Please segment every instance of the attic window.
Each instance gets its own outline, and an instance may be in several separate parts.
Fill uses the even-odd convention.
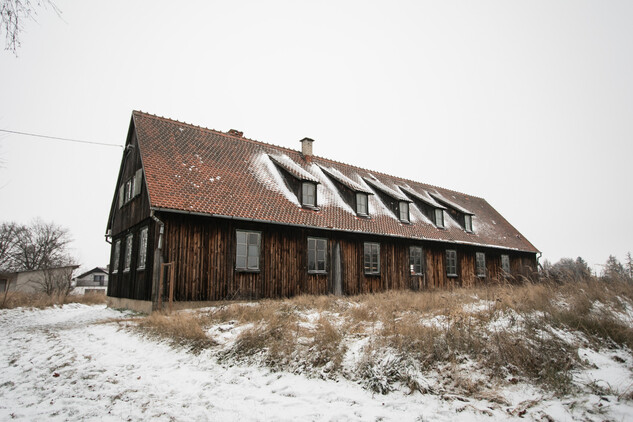
[[[435,222],[436,226],[440,228],[444,228],[445,227],[444,222],[444,217],[443,210],[441,209],[435,209]]]
[[[367,216],[369,215],[368,210],[368,195],[365,193],[357,192],[356,195],[356,210],[357,214],[363,216]]]
[[[399,212],[399,218],[401,222],[405,222],[408,223],[410,222],[409,213],[409,206],[408,202],[402,201],[400,201],[398,206]]]
[[[135,197],[140,194],[142,181],[142,169],[138,169],[133,176],[124,183],[122,183],[119,189],[119,208],[125,204],[129,202]]]
[[[468,232],[473,232],[472,225],[472,216],[467,214],[465,216],[464,214],[465,230]]]
[[[302,205],[310,207],[316,207],[316,184],[311,182],[302,182]]]

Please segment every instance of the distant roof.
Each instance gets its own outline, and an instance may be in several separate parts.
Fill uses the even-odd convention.
[[[94,268],[79,275],[74,278],[83,278],[83,277],[92,273],[101,273],[108,274],[108,270],[106,268],[102,267],[94,267]]]
[[[192,213],[221,217],[239,218],[280,224],[419,239],[464,243],[534,252],[539,251],[492,207],[484,199],[450,190],[373,171],[316,156],[305,157],[298,151],[245,138],[238,132],[224,133],[140,112],[134,110],[132,120],[144,169],[151,208],[155,210]],[[435,206],[443,204],[473,215],[473,233],[468,233],[457,225],[450,225],[445,229],[435,227],[414,204],[410,208],[410,224],[405,224],[375,195],[369,195],[369,218],[358,217],[331,180],[336,181],[353,191],[371,193],[370,187],[389,191],[393,197],[410,202],[409,195]],[[318,211],[301,207],[298,199],[284,183],[278,167],[282,168],[298,179],[317,182]]]

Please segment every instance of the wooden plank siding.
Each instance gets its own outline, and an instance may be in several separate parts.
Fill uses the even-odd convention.
[[[509,254],[513,274],[528,276],[536,267],[536,256],[532,253],[512,252],[489,248],[329,231],[171,213],[162,213],[159,218],[166,224],[162,254],[164,262],[173,262],[175,266],[175,301],[195,301],[291,297],[301,294],[333,294],[332,252],[336,243],[340,246],[342,294],[349,295],[407,289],[448,288],[498,282],[504,279],[501,269],[501,253]],[[236,271],[236,230],[255,231],[261,233],[259,271]],[[307,237],[327,238],[327,262],[325,274],[308,274]],[[380,243],[380,275],[366,275],[364,271],[364,242]],[[424,251],[424,275],[410,275],[409,246],[421,246]],[[446,249],[457,250],[458,277],[447,277],[446,272]],[[476,277],[475,252],[484,252],[486,256],[486,278]],[[147,285],[144,290],[133,293],[121,290],[125,294],[137,294],[147,298]],[[117,297],[119,286],[115,281],[112,293]],[[164,286],[164,298],[168,291],[168,282]]]

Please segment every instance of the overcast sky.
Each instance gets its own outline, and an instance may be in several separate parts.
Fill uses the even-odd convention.
[[[98,2],[54,0],[62,15],[39,9],[37,22],[26,22],[17,58],[10,51],[0,51],[0,129],[123,145],[134,109],[220,130],[238,129],[250,138],[299,150],[302,137],[313,137],[315,155],[483,197],[505,217],[551,261],[580,255],[596,268],[612,253],[623,261],[627,251],[633,251],[633,1],[333,1],[227,1],[223,2],[123,1]],[[120,148],[53,141],[0,132],[0,219],[27,223],[37,216],[71,229],[74,252],[85,268],[107,265],[110,253],[104,235],[122,153]]]

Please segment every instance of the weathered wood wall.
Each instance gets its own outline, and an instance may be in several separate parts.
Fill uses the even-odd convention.
[[[175,299],[181,301],[287,297],[303,294],[322,294],[333,293],[332,252],[336,243],[340,245],[342,293],[348,295],[377,292],[393,289],[447,288],[497,282],[504,279],[501,269],[501,250],[439,243],[353,234],[233,220],[208,218],[176,214],[162,214],[160,218],[165,222],[164,262],[173,262],[175,266]],[[250,230],[261,232],[260,270],[256,272],[236,271],[236,230]],[[307,270],[307,236],[327,238],[327,274],[309,274]],[[363,242],[376,242],[380,244],[380,275],[366,275],[364,271]],[[513,275],[528,275],[536,266],[535,254],[503,251],[509,255]],[[409,249],[411,245],[423,246],[425,257],[425,275],[411,276],[409,266]],[[445,258],[447,248],[457,250],[458,277],[446,277]],[[478,250],[486,253],[487,274],[485,278],[477,277],[475,271],[475,254]],[[166,282],[164,294],[168,291]]]

